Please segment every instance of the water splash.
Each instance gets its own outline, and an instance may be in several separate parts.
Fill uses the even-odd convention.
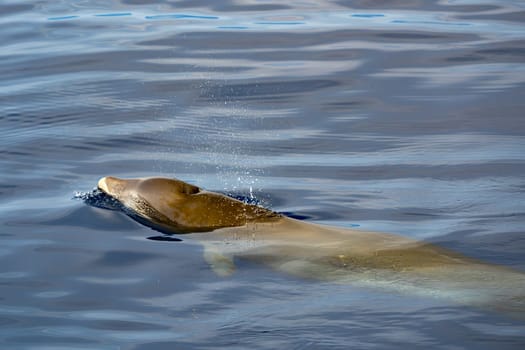
[[[123,207],[121,203],[117,200],[96,188],[95,187],[92,191],[88,192],[77,191],[74,195],[72,199],[81,200],[86,204],[94,207],[106,209],[111,210],[116,210],[123,211]]]
[[[232,198],[236,199],[247,204],[255,205],[263,207],[266,207],[264,202],[257,197],[252,193],[250,192],[249,194],[238,192],[224,192],[225,195]]]

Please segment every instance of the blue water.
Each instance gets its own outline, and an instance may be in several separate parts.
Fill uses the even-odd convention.
[[[346,349],[350,348],[521,349],[525,348],[525,321],[436,300],[298,279],[245,261],[236,261],[237,271],[230,277],[217,277],[202,257],[202,247],[188,235],[180,242],[147,240],[156,233],[117,212],[91,207],[73,198],[77,192],[89,192],[101,176],[174,176],[208,189],[253,198],[275,210],[325,224],[395,233],[440,244],[468,256],[525,271],[525,4],[521,1],[468,0],[444,1],[305,1],[288,3],[268,1],[5,1],[0,2],[0,271],[0,349]]]

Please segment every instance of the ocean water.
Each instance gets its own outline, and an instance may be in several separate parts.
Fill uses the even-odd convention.
[[[314,222],[395,233],[440,244],[468,256],[525,271],[525,2],[516,0],[311,1],[283,2],[269,0],[201,1],[26,1],[2,0],[0,10],[0,349],[400,349],[524,349],[525,321],[498,314],[436,300],[304,280],[244,261],[236,261],[237,270],[231,277],[216,276],[202,257],[202,246],[188,235],[180,242],[148,240],[157,233],[117,212],[92,207],[73,197],[92,190],[101,176],[172,176],[214,191],[255,198],[263,205]]]

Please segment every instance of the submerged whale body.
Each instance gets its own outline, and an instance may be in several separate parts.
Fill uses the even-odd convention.
[[[508,268],[484,263],[438,246],[393,234],[338,228],[309,223],[293,219],[255,205],[245,203],[218,193],[208,191],[176,179],[159,178],[121,179],[114,177],[104,177],[98,181],[98,189],[117,200],[131,217],[140,222],[165,233],[190,234],[205,245],[204,256],[215,272],[222,276],[234,272],[233,258],[248,259],[268,265],[278,270],[304,278],[338,282],[447,299],[463,304],[489,308],[525,318],[525,274]]]

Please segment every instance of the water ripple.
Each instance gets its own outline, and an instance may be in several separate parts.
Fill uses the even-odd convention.
[[[428,240],[478,259],[525,271],[523,230],[525,180],[524,60],[525,56],[524,6],[518,1],[461,0],[455,1],[304,1],[284,4],[266,1],[151,0],[19,2],[1,1],[0,102],[0,348],[81,349],[290,348],[345,349],[349,346],[376,348],[523,348],[522,323],[504,316],[434,301],[294,278],[236,258],[236,272],[227,278],[217,277],[202,256],[202,247],[189,235],[181,238],[161,236],[121,214],[118,204],[92,189],[101,176],[174,176],[200,186],[261,204],[305,220],[346,227],[389,232]]]

